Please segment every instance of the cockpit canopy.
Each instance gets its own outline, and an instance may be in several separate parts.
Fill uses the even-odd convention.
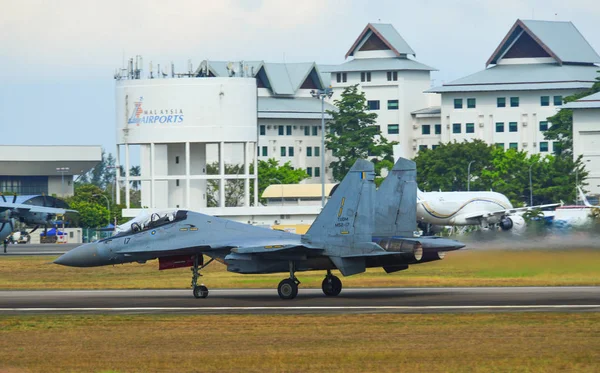
[[[160,211],[145,211],[136,217],[120,225],[115,228],[115,235],[124,235],[143,231],[178,221],[185,220],[187,217],[187,210],[162,210]]]

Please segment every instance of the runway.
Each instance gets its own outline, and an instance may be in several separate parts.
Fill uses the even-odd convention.
[[[360,288],[344,289],[338,297],[327,297],[318,289],[301,289],[296,299],[283,301],[279,298],[275,289],[213,289],[207,299],[194,299],[190,290],[76,290],[54,291],[0,291],[0,315],[19,314],[93,313],[98,314],[296,314],[353,313],[450,313],[473,312],[600,312],[600,287],[497,287],[493,288]]]
[[[60,255],[82,244],[10,244],[7,248],[7,253],[3,253],[3,249],[0,249],[0,256],[20,256],[43,255]]]

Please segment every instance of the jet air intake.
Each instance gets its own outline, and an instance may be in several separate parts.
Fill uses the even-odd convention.
[[[397,252],[405,254],[406,259],[417,261],[420,261],[423,257],[423,248],[420,242],[412,240],[404,240],[400,238],[383,238],[383,239],[376,241],[377,244],[387,251],[392,252]]]

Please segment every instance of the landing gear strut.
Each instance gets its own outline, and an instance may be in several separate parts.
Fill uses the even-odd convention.
[[[342,289],[342,284],[341,280],[337,277],[331,274],[331,270],[327,270],[327,274],[325,278],[322,283],[322,287],[323,293],[327,296],[335,296],[339,295]]]
[[[281,299],[293,299],[297,296],[298,290],[298,286],[300,282],[295,276],[295,270],[293,261],[289,261],[290,273],[290,278],[281,281],[278,286],[278,293]]]
[[[203,264],[202,262],[202,257],[199,255],[194,255],[194,264],[191,269],[192,273],[192,279],[191,286],[193,290],[193,294],[195,298],[206,298],[209,293],[208,288],[202,284],[198,285],[198,278],[201,276],[200,271],[202,269],[212,262],[215,258],[211,258],[207,263]]]

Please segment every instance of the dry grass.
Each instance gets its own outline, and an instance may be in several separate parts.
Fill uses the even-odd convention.
[[[0,320],[0,372],[100,372],[104,371],[127,372],[239,372],[311,372],[335,371],[426,372],[450,371],[457,372],[519,371],[534,372],[564,371],[597,372],[600,359],[600,314],[551,314],[530,313],[522,314],[398,315],[225,316],[43,316],[5,317]]]
[[[344,287],[401,286],[540,286],[563,285],[600,285],[600,250],[548,250],[470,251],[466,250],[450,253],[441,261],[411,266],[409,270],[387,275],[382,269],[370,269],[364,274],[343,278]],[[50,264],[54,257],[0,257],[0,289],[65,289],[76,288],[83,289],[106,288],[110,289],[129,288],[185,288],[189,286],[191,276],[189,268],[163,271],[158,271],[156,260],[143,265],[133,264],[92,268],[71,268]],[[275,287],[286,274],[252,275],[242,275],[227,272],[225,266],[215,262],[206,268],[202,279],[210,288],[254,288]],[[303,287],[320,287],[324,272],[297,273]]]

